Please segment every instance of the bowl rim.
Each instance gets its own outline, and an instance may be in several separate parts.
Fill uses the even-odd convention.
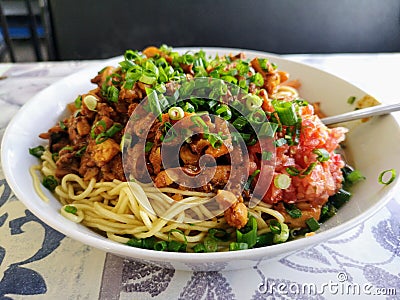
[[[64,227],[55,219],[48,219],[43,215],[38,207],[30,204],[25,198],[26,196],[14,179],[8,160],[6,158],[6,149],[8,149],[8,138],[14,126],[22,121],[23,112],[37,103],[39,98],[43,95],[50,89],[62,84],[70,78],[93,71],[97,73],[99,67],[108,63],[114,63],[121,59],[121,55],[108,59],[102,60],[97,64],[86,67],[79,71],[64,77],[37,93],[22,106],[7,125],[1,144],[1,159],[4,175],[7,182],[17,198],[42,221],[58,231],[71,238],[98,249],[118,255],[133,258],[152,260],[178,262],[187,262],[202,263],[244,259],[255,260],[265,257],[273,257],[283,253],[287,254],[297,250],[302,250],[308,247],[322,242],[339,235],[353,228],[366,220],[386,205],[396,190],[399,190],[399,180],[397,179],[390,185],[388,193],[376,203],[359,215],[345,222],[311,236],[294,240],[289,242],[265,247],[236,251],[206,253],[162,252],[152,250],[130,247],[108,239],[102,236],[90,236],[80,231],[75,231],[74,226]],[[294,61],[278,55],[256,50],[216,47],[181,47],[172,49],[175,51],[197,51],[201,49],[207,52],[236,53],[243,51],[248,55],[258,55],[271,57],[288,62],[306,68],[310,68],[337,78],[347,82],[347,81],[335,75],[305,63]],[[394,119],[394,116],[390,115],[385,117]]]

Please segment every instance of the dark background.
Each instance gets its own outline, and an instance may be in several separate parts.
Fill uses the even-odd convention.
[[[400,0],[283,0],[279,1],[263,0],[243,1],[205,0],[201,1],[187,0],[164,1],[160,0],[134,1],[118,0],[114,1],[96,0],[55,0],[49,2],[57,59],[73,59],[106,58],[121,54],[127,49],[141,49],[149,45],[159,46],[163,43],[173,46],[214,46],[244,48],[279,53],[387,52],[400,51]]]

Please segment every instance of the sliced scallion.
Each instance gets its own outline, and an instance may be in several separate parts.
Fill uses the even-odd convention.
[[[181,120],[184,116],[184,110],[180,107],[174,106],[176,107],[172,107],[168,110],[168,114],[171,120]]]
[[[274,184],[276,188],[281,189],[286,189],[290,186],[291,182],[291,177],[286,174],[279,174],[274,177]]]
[[[389,169],[382,172],[381,172],[378,178],[378,182],[381,184],[388,185],[390,184],[395,180],[396,176],[396,170],[394,169]],[[390,178],[386,180],[384,178],[389,172],[390,174]]]
[[[45,148],[43,146],[39,145],[39,146],[33,148],[29,148],[29,153],[34,156],[38,158],[40,158],[43,154],[45,152]]]
[[[320,227],[320,225],[317,220],[313,217],[310,218],[306,220],[306,224],[312,232],[313,232],[317,231]]]
[[[326,149],[320,148],[316,149],[315,148],[312,152],[317,155],[317,159],[319,162],[323,162],[328,161],[330,157],[329,153]]]
[[[58,186],[58,182],[56,178],[52,175],[47,175],[49,176],[45,176],[42,181],[43,186],[50,190],[50,191],[54,191],[57,186]]]
[[[273,241],[275,244],[278,243],[286,242],[289,237],[289,230],[288,226],[284,223],[280,223],[281,227],[281,229],[279,233],[274,235],[273,240]]]
[[[233,242],[229,244],[229,250],[232,251],[244,250],[249,248],[247,243],[243,243]]]

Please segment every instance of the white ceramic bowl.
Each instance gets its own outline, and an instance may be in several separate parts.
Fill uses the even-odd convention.
[[[367,178],[355,186],[353,198],[332,218],[323,224],[316,235],[268,247],[239,251],[219,253],[182,253],[160,252],[130,247],[109,240],[81,225],[71,222],[59,214],[60,204],[49,192],[50,203],[46,203],[36,195],[29,172],[29,167],[37,163],[37,159],[28,153],[28,149],[44,142],[38,138],[38,133],[45,132],[59,120],[66,110],[66,104],[74,100],[78,94],[86,92],[94,86],[89,82],[104,66],[117,64],[123,58],[119,57],[104,62],[74,74],[63,79],[40,92],[24,105],[10,123],[4,135],[1,150],[2,164],[6,179],[16,195],[36,216],[53,228],[72,238],[99,249],[121,256],[146,261],[164,262],[166,267],[187,270],[226,270],[251,267],[260,262],[300,250],[338,235],[366,220],[386,204],[394,190],[398,188],[398,179],[387,187],[378,183],[378,176],[384,170],[394,168],[400,171],[400,161],[397,156],[400,152],[400,127],[392,115],[380,117],[359,125],[352,129],[347,136],[346,147],[347,155],[352,158],[354,164]],[[302,84],[300,91],[301,97],[311,102],[317,101],[321,103],[323,111],[329,115],[339,114],[354,109],[346,102],[349,96],[360,98],[366,94],[362,90],[339,78],[315,68],[264,53],[245,50],[249,58],[254,56],[270,58],[282,70],[288,71],[293,79],[299,79]],[[239,49],[203,48],[210,55],[220,54],[237,53]],[[182,53],[187,49],[179,49]]]

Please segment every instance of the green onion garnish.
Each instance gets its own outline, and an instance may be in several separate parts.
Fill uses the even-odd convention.
[[[216,114],[225,120],[227,120],[231,119],[232,115],[231,109],[225,104],[222,104],[218,105],[215,111]]]
[[[273,234],[280,234],[281,230],[281,223],[278,221],[274,219],[272,220],[271,220],[269,224],[270,230]]]
[[[297,208],[294,204],[285,204],[285,209],[287,213],[288,213],[290,217],[296,219],[296,218],[300,218],[302,215],[302,214],[301,210]]]
[[[335,194],[329,197],[329,201],[338,209],[344,204],[349,201],[351,197],[351,193],[343,189],[339,189]]]
[[[351,96],[347,99],[347,103],[350,104],[354,104],[354,103],[356,99],[356,97],[355,96]]]
[[[58,186],[58,182],[56,178],[52,175],[48,175],[50,176],[45,176],[42,181],[43,186],[50,190],[50,191],[54,191],[57,186]]]
[[[236,230],[236,235],[238,244],[239,243],[246,243],[248,246],[248,248],[251,248],[256,244],[257,240],[257,222],[255,217],[254,216],[250,216],[248,221],[245,227],[239,230]]]
[[[145,148],[145,152],[148,153],[152,148],[154,144],[154,143],[148,141],[147,143],[146,141]]]
[[[286,102],[275,100],[273,100],[272,103],[273,106],[278,115],[280,121],[282,125],[291,126],[291,125],[295,125],[298,121],[298,117],[296,113],[296,108],[294,103],[290,102]]]
[[[77,208],[75,206],[67,205],[64,207],[64,209],[67,213],[76,214],[77,212]]]
[[[308,166],[306,170],[305,170],[300,174],[303,176],[309,175],[313,170],[317,164],[317,162],[314,162],[312,163]]]
[[[40,158],[43,154],[45,152],[45,148],[43,146],[39,145],[39,146],[33,148],[29,148],[29,153],[34,156],[38,158]]]
[[[234,242],[230,243],[229,248],[230,251],[244,250],[249,248],[247,243],[243,243]]]
[[[172,107],[168,110],[168,114],[171,120],[181,120],[184,116],[184,110],[180,107]]]
[[[275,234],[273,238],[273,242],[275,243],[279,243],[286,242],[289,237],[289,232],[290,234],[288,227],[285,223],[280,223],[281,228],[279,233]]]
[[[159,251],[163,251],[167,250],[167,248],[168,246],[166,241],[159,241],[155,243],[154,246],[154,250]]]
[[[324,162],[329,160],[330,156],[328,151],[322,148],[317,148],[319,149],[314,149],[312,152],[317,155],[317,160],[320,162]]]
[[[392,183],[395,180],[396,176],[396,170],[394,169],[389,169],[380,173],[379,177],[378,178],[378,182],[381,184],[388,185]],[[391,177],[387,180],[385,182],[384,178],[387,173],[390,173]]]
[[[262,170],[258,169],[254,171],[249,177],[243,188],[245,189],[243,190],[249,190],[252,183],[252,182],[255,178],[260,172]]]
[[[197,244],[192,248],[195,253],[202,253],[206,252],[206,250],[204,244]]]
[[[345,175],[345,179],[346,183],[350,183],[350,185],[352,185],[357,182],[361,180],[364,180],[365,178],[361,173],[359,170],[354,170]]]
[[[59,121],[59,125],[62,130],[67,130],[68,129],[64,122],[63,121]]]
[[[218,249],[218,245],[217,241],[213,238],[209,236],[207,236],[206,238],[205,236],[204,243],[203,241],[204,247],[206,252],[216,252]]]
[[[282,189],[286,189],[290,186],[291,182],[291,177],[286,174],[278,174],[274,179],[274,184],[276,188]]]
[[[82,102],[82,96],[79,96],[75,99],[74,104],[77,109],[81,108]]]
[[[317,231],[320,227],[320,225],[317,220],[313,217],[312,217],[308,219],[307,218],[306,223],[307,225],[312,232],[313,232]]]
[[[227,232],[226,231],[226,230],[218,228],[211,228],[210,230],[209,228],[208,235],[211,237],[217,240],[224,241],[228,241],[230,237],[229,233]]]

